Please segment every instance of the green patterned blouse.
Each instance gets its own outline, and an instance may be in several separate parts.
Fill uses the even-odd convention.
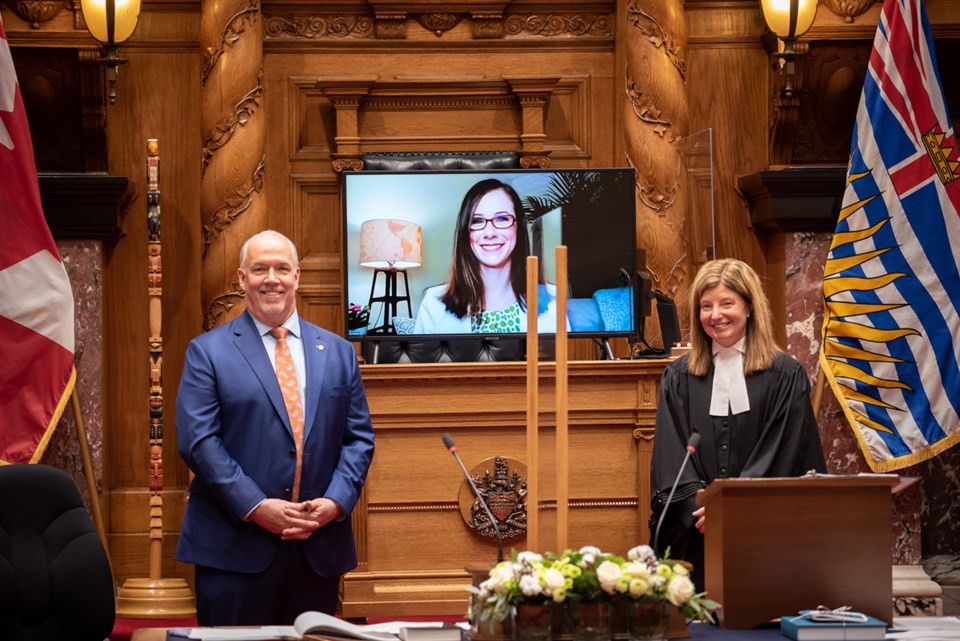
[[[493,311],[484,311],[480,313],[471,315],[471,332],[476,333],[510,333],[521,332],[521,309],[519,303],[515,303],[504,309]]]

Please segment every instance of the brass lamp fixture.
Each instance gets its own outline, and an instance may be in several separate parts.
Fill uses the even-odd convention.
[[[128,39],[133,34],[138,22],[142,0],[81,0],[82,13],[88,29],[93,37],[104,45],[104,54],[98,61],[107,68],[108,92],[110,104],[115,104],[118,67],[126,62],[125,58],[117,57],[117,46]]]
[[[761,7],[767,26],[783,43],[783,50],[775,54],[782,62],[784,77],[783,95],[788,98],[792,97],[794,89],[793,82],[796,71],[795,62],[800,53],[795,50],[795,41],[808,30],[812,25],[817,12],[818,0],[761,0]]]

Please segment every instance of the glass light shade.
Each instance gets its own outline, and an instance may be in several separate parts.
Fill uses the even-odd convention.
[[[115,14],[113,39],[109,38],[109,31],[107,21],[107,0],[81,0],[81,7],[87,27],[93,37],[104,44],[115,44],[127,40],[133,33],[137,25],[141,6],[141,0],[115,0]]]
[[[768,28],[781,39],[791,39],[799,37],[811,27],[817,12],[818,0],[761,0],[761,7]],[[796,14],[795,24],[791,25],[791,10],[793,6]]]
[[[405,269],[422,265],[422,231],[419,225],[407,221],[388,219],[375,219],[362,222],[360,233],[360,264],[365,267],[384,269]]]

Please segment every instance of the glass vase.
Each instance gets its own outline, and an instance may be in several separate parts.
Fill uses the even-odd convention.
[[[570,601],[568,607],[568,618],[572,641],[612,641],[612,604],[608,602],[582,602]]]
[[[627,614],[628,633],[630,641],[662,641],[668,639],[669,612],[668,611],[669,603],[665,601],[632,600],[628,603]]]
[[[551,640],[552,614],[551,604],[519,604],[515,606],[512,622],[513,626],[513,641],[547,641]]]

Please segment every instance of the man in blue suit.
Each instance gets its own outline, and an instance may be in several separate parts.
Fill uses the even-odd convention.
[[[357,566],[350,514],[358,499],[374,452],[374,434],[354,347],[344,339],[298,318],[295,299],[300,273],[296,248],[287,237],[270,230],[251,237],[241,248],[239,281],[247,300],[247,310],[240,317],[194,339],[189,345],[176,403],[178,444],[181,455],[194,474],[175,559],[195,565],[198,621],[202,626],[291,624],[297,615],[309,609],[335,613],[340,576]],[[275,367],[290,374],[282,391]]]

